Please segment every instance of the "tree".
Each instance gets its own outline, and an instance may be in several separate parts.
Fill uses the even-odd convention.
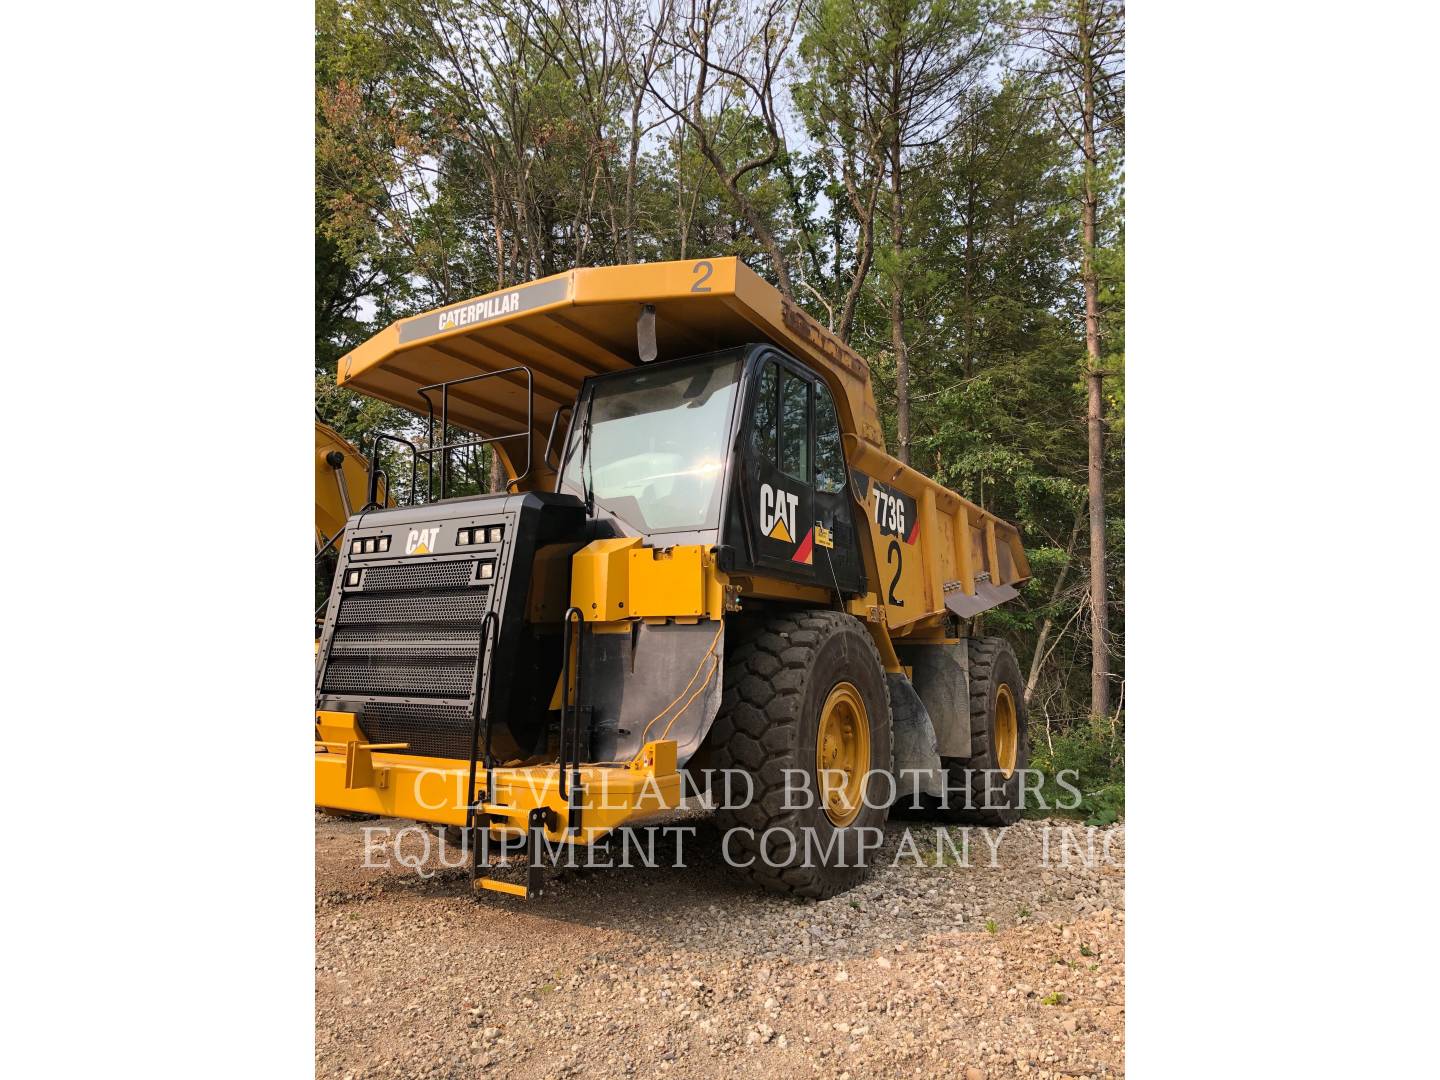
[[[1101,174],[1112,150],[1111,141],[1123,139],[1123,77],[1124,5],[1113,0],[1046,0],[1032,8],[1020,22],[1026,46],[1042,55],[1040,68],[1051,90],[1055,115],[1076,148],[1080,161],[1080,244],[1086,351],[1088,461],[1087,478],[1090,534],[1091,678],[1091,713],[1109,716],[1110,644],[1106,555],[1104,408],[1103,378],[1106,374],[1101,341],[1100,276],[1097,261],[1099,209],[1106,178]]]
[[[860,225],[861,247],[856,276],[862,280],[870,258],[881,171],[886,177],[889,245],[882,268],[888,281],[888,314],[895,367],[898,457],[908,464],[911,456],[910,359],[905,324],[906,288],[913,284],[909,265],[907,199],[912,206],[923,197],[915,162],[928,149],[946,142],[964,114],[967,97],[984,76],[987,64],[1000,47],[991,0],[820,0],[806,26],[804,53],[810,60],[810,79],[802,102],[812,110],[812,132],[834,123],[831,154],[841,165],[850,204]],[[858,293],[848,295],[840,324],[848,336]]]
[[[684,126],[695,150],[712,168],[736,208],[769,257],[780,291],[794,298],[789,259],[780,232],[763,206],[763,177],[786,156],[786,142],[781,122],[777,80],[794,37],[801,5],[788,0],[691,0],[662,4],[650,32],[668,48],[667,62],[650,77],[649,91],[666,113]],[[727,154],[726,147],[741,151]]]

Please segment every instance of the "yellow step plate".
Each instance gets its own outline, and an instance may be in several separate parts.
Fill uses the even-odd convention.
[[[528,899],[528,891],[525,885],[488,878],[481,878],[476,882],[480,887],[493,891],[502,892]]]

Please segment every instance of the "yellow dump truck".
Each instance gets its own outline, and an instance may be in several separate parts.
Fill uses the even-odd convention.
[[[877,833],[897,799],[958,819],[1000,825],[1018,817],[1028,753],[1020,668],[1002,639],[969,636],[976,615],[1011,598],[1030,572],[1017,529],[887,454],[866,362],[735,258],[572,270],[395,322],[340,360],[340,385],[415,411],[418,433],[378,435],[370,485],[406,493],[389,509],[372,499],[346,523],[317,653],[316,802],[323,807],[458,826],[473,840],[475,884],[530,897],[543,887],[542,852],[598,844],[618,828],[656,819],[719,776],[743,778],[742,797],[718,799],[728,858],[765,888],[827,897],[861,880]],[[483,445],[501,454],[509,484],[502,494],[456,497],[453,461]],[[507,840],[525,851],[525,881],[505,880],[490,861]],[[380,446],[399,451],[402,475],[381,479]]]

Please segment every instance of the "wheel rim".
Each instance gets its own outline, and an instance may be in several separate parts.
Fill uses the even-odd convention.
[[[1008,779],[1015,770],[1018,751],[1018,724],[1016,706],[1010,687],[1002,682],[997,691],[995,706],[995,759],[1003,776]]]
[[[850,824],[860,813],[864,785],[870,762],[870,743],[868,717],[863,700],[857,688],[849,682],[840,682],[831,691],[822,707],[816,741],[816,768],[821,804],[829,820],[838,827]]]

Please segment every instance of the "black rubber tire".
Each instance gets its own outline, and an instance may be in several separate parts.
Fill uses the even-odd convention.
[[[1023,774],[1029,763],[1028,720],[1019,665],[1010,643],[996,636],[969,640],[971,756],[965,759],[944,759],[950,777],[949,810],[944,816],[958,823],[997,826],[1012,825],[1021,818]],[[1008,779],[1001,775],[993,751],[995,744],[995,702],[1001,684],[1007,684],[1015,705],[1018,743],[1014,770]]]
[[[721,708],[708,738],[716,770],[744,770],[754,781],[754,797],[742,807],[717,807],[717,817],[730,859],[754,882],[769,890],[802,897],[827,898],[863,881],[890,811],[891,717],[887,683],[876,646],[863,624],[851,615],[831,610],[809,610],[768,617],[761,623],[728,628]],[[853,822],[837,828],[816,801],[795,795],[786,807],[785,770],[805,770],[812,795],[817,789],[816,744],[821,709],[833,687],[848,680],[858,691],[867,713],[871,765],[863,805]],[[806,836],[814,843],[808,860],[804,845]]]

